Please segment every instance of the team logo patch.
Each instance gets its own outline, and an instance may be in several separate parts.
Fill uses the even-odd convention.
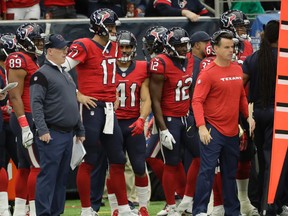
[[[93,116],[95,115],[94,111],[90,111],[90,115]]]
[[[200,84],[201,82],[200,78],[197,82],[197,84]]]
[[[36,75],[34,78],[34,81],[37,81],[38,79],[38,77]]]
[[[187,1],[185,0],[178,0],[178,4],[181,9],[185,8],[186,4],[187,6]]]

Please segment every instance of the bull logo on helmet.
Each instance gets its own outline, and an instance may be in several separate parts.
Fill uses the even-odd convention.
[[[159,33],[154,30],[151,32],[151,35],[155,37],[158,41],[160,41],[160,37]]]
[[[101,13],[97,15],[97,19],[94,20],[96,20],[96,24],[101,25],[99,24],[104,23],[105,20],[110,17],[110,13],[106,12],[108,11],[105,11],[101,12]]]
[[[16,48],[16,42],[17,44],[16,38],[15,36],[9,35],[3,35],[5,36],[1,37],[1,42],[2,44],[7,46],[7,48],[11,50]]]
[[[187,1],[185,0],[178,0],[178,4],[181,9],[185,8],[186,4],[187,6]]]
[[[233,22],[232,24],[233,20],[235,20],[237,18],[235,14],[231,14],[231,16],[227,16],[226,14],[222,14],[221,21],[223,23],[223,27],[226,28],[230,27],[228,26],[233,26]]]
[[[30,25],[25,28],[21,30],[20,39],[25,40],[23,39],[27,38],[30,33],[33,32],[33,28],[34,30],[33,26]]]
[[[175,32],[171,32],[167,35],[166,42],[167,43],[169,43],[170,39],[173,37],[174,33]]]

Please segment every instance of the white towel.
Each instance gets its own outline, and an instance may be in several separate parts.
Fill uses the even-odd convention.
[[[104,108],[106,116],[104,130],[103,128],[103,133],[108,134],[113,134],[114,126],[114,112],[113,103],[111,102],[106,102],[106,107]]]

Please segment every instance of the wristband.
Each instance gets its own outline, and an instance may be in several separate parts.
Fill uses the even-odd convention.
[[[29,126],[27,119],[25,115],[21,115],[23,116],[18,117],[18,121],[21,128]]]

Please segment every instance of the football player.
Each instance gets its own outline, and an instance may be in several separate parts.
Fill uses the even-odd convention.
[[[94,33],[93,38],[82,38],[74,41],[70,48],[70,52],[66,60],[65,67],[69,70],[75,67],[78,73],[78,86],[79,90],[78,95],[82,93],[82,98],[78,98],[79,102],[84,104],[82,112],[82,116],[86,134],[86,138],[84,145],[87,153],[82,164],[79,167],[77,175],[77,184],[82,206],[81,216],[88,216],[96,214],[91,207],[90,194],[90,175],[93,168],[99,164],[95,164],[95,152],[97,153],[100,144],[105,149],[109,162],[109,186],[115,194],[117,198],[118,204],[119,215],[128,215],[132,214],[130,209],[128,203],[124,173],[124,169],[126,160],[122,145],[123,141],[121,130],[114,112],[114,103],[116,100],[116,63],[120,53],[116,41],[116,25],[120,24],[119,20],[115,12],[106,8],[101,8],[90,15],[90,31]]]
[[[174,194],[179,183],[178,176],[180,172],[185,172],[180,155],[181,144],[184,144],[186,140],[180,137],[186,137],[186,132],[190,125],[190,120],[187,114],[189,111],[190,104],[189,89],[192,82],[193,60],[190,50],[190,41],[188,33],[183,28],[173,27],[167,31],[164,37],[165,53],[155,56],[150,62],[150,71],[151,75],[149,88],[152,101],[152,107],[155,118],[156,124],[159,129],[160,141],[164,162],[164,167],[162,179],[162,183],[168,207],[168,215],[176,216],[181,215],[177,212]],[[185,177],[184,180],[186,184]]]
[[[0,208],[0,215],[11,216],[8,207],[8,192],[7,194],[8,185],[7,164],[9,160],[9,156],[11,158],[16,166],[18,166],[17,150],[17,146],[15,141],[15,137],[9,125],[9,121],[12,107],[6,102],[1,106],[0,117],[0,121],[4,123],[0,128],[0,188],[0,201],[1,205]],[[15,52],[17,49],[16,35],[11,33],[0,34],[0,78],[4,87],[7,79],[5,67],[5,61],[7,57],[10,53]]]
[[[15,194],[16,193],[14,215],[25,215],[25,209],[27,194],[29,198],[30,212],[31,216],[36,216],[35,203],[36,178],[40,170],[38,160],[39,160],[37,146],[33,143],[34,131],[33,122],[30,105],[30,96],[29,89],[31,76],[35,73],[39,66],[37,62],[37,56],[42,56],[44,44],[43,29],[38,24],[32,23],[25,23],[18,27],[16,34],[17,41],[20,51],[9,54],[6,60],[6,69],[8,76],[8,82],[18,82],[18,86],[9,92],[9,97],[13,110],[10,119],[10,123],[12,130],[17,138],[18,156],[19,161],[16,182]]]

